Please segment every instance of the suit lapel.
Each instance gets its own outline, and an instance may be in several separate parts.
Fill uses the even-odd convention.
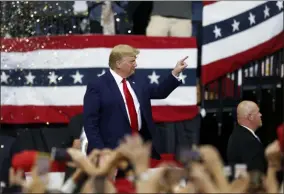
[[[118,102],[122,112],[126,119],[127,119],[127,120],[129,124],[129,121],[126,109],[125,104],[123,100],[123,98],[115,80],[111,74],[109,70],[106,73],[107,83],[108,81],[108,86],[113,93],[113,96],[112,97],[116,98],[117,102]]]

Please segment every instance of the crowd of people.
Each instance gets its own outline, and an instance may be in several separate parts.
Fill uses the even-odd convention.
[[[11,166],[9,173],[9,183],[5,185],[4,192],[31,193],[166,193],[272,193],[283,193],[283,177],[284,125],[280,126],[277,130],[278,138],[265,148],[255,131],[262,126],[262,122],[260,110],[257,104],[251,101],[242,101],[237,108],[237,125],[230,137],[227,152],[227,167],[223,161],[217,149],[210,145],[195,145],[181,148],[174,161],[162,161],[157,158],[157,152],[153,153],[155,141],[150,138],[145,137],[145,130],[154,132],[152,128],[147,129],[147,124],[145,120],[139,125],[139,121],[133,122],[130,106],[127,102],[126,110],[128,110],[130,123],[123,116],[119,117],[120,111],[119,106],[107,107],[96,104],[95,107],[101,106],[105,109],[94,113],[84,112],[85,122],[84,127],[88,141],[87,145],[80,139],[75,139],[71,147],[66,149],[62,148],[53,148],[49,154],[32,150],[26,150],[12,155]],[[109,77],[113,74],[126,76],[133,73],[135,65],[135,57],[121,55],[117,58],[113,58],[115,52],[127,49],[133,50],[129,45],[117,45],[110,55],[110,68]],[[172,82],[178,84],[177,74],[186,67],[185,58],[178,62],[168,79]],[[56,181],[61,181],[53,179],[48,175],[55,172],[65,172],[65,181],[55,187]],[[87,99],[98,99],[92,92],[96,89],[88,87],[85,97],[92,93],[93,98]],[[106,109],[112,110],[113,116],[108,115],[107,117],[102,115]],[[112,117],[119,118],[110,125],[109,121]],[[105,136],[100,136],[102,130],[109,130]],[[117,138],[112,142],[108,141],[110,136]],[[145,118],[145,113],[141,112],[141,118]],[[104,78],[99,78],[102,85]],[[145,126],[143,128],[139,130],[139,126]],[[88,105],[91,109],[94,104]],[[120,134],[125,134],[121,139]],[[135,55],[138,50],[134,50]],[[133,61],[129,66],[129,61]],[[106,123],[101,122],[106,119]],[[122,92],[125,96],[129,95]],[[92,125],[88,124],[91,120]],[[120,67],[118,71],[116,66]],[[30,175],[26,174],[31,171]]]
[[[136,56],[139,52],[135,49],[127,45],[120,45],[110,55],[110,70],[95,83],[88,86],[85,96],[84,109],[84,128],[89,143],[85,144],[79,139],[75,139],[72,143],[72,147],[66,149],[54,148],[49,154],[32,150],[25,150],[12,156],[8,183],[0,186],[2,193],[127,193],[254,193],[283,193],[283,179],[279,174],[283,176],[284,165],[283,129],[279,128],[278,139],[270,143],[265,149],[255,132],[262,125],[260,109],[255,103],[247,101],[241,102],[237,108],[237,119],[238,125],[230,137],[228,148],[228,164],[224,163],[217,149],[210,145],[196,145],[181,149],[175,161],[165,161],[153,160],[153,150],[155,142],[150,138],[145,140],[145,136],[151,136],[151,130],[155,127],[151,118],[151,111],[150,98],[164,98],[179,85],[179,73],[187,66],[184,62],[186,57],[177,63],[164,86],[150,91],[141,86],[143,93],[139,98],[136,88],[131,88],[136,81],[128,80],[132,75],[136,66]],[[5,28],[0,28],[6,37],[19,35],[24,36],[59,34],[66,34],[70,32],[82,33],[86,32],[106,34],[130,33],[132,22],[128,22],[129,12],[128,2],[124,1],[117,2],[97,1],[95,2],[85,2],[88,21],[81,17],[79,21],[70,19],[74,11],[73,2],[62,5],[58,2],[53,5],[48,4],[24,3],[5,4],[5,10],[9,10],[9,6],[17,10],[13,15],[7,14]],[[146,35],[153,36],[181,36],[190,37],[192,33],[192,20],[191,3],[183,2],[178,5],[173,2],[168,3],[154,2],[149,24],[146,30]],[[64,182],[57,188],[52,187],[56,181],[49,178],[48,174],[54,172],[65,172]],[[36,18],[27,27],[24,23],[6,22],[11,18],[20,16]],[[126,120],[122,114],[120,106],[113,106],[118,100],[111,104],[112,100],[116,96],[124,101]],[[110,93],[104,91],[104,83],[112,88]],[[176,10],[190,10],[187,14]],[[13,5],[21,5],[21,11],[17,11],[18,7]],[[102,101],[108,97],[108,104]],[[50,18],[51,13],[51,19],[42,21],[43,18]],[[110,85],[109,80],[116,81]],[[121,25],[122,17],[125,25]],[[119,26],[114,23],[121,22]],[[135,133],[130,134],[135,128]],[[58,9],[54,11],[55,5]],[[65,10],[70,10],[71,14]],[[87,24],[88,28],[83,24]]]
[[[210,145],[195,145],[181,148],[175,160],[163,161],[153,159],[153,141],[145,141],[143,134],[135,133],[125,135],[113,149],[106,147],[99,149],[84,143],[79,139],[74,140],[71,148],[53,148],[50,153],[41,152],[33,150],[25,150],[13,155],[9,172],[9,182],[5,185],[3,193],[9,192],[24,193],[166,193],[279,193],[283,193],[284,147],[284,125],[279,126],[277,130],[278,139],[274,140],[265,148],[255,132],[262,125],[261,114],[258,105],[251,101],[242,101],[237,108],[237,125],[230,137],[227,150],[227,157],[228,163],[224,162],[217,149]],[[64,172],[63,184],[58,184],[49,174]]]
[[[133,136],[126,136],[116,149],[105,149],[101,150],[93,149],[91,153],[87,156],[78,149],[72,148],[64,150],[52,157],[53,162],[59,161],[74,169],[73,171],[59,190],[50,190],[46,174],[49,170],[43,168],[43,163],[27,163],[22,153],[14,156],[14,168],[10,168],[10,187],[6,192],[29,193],[135,193],[236,193],[283,193],[283,184],[281,189],[276,174],[283,166],[281,166],[281,156],[280,145],[277,140],[270,144],[265,151],[265,155],[268,166],[266,173],[262,173],[258,171],[247,171],[245,165],[235,165],[235,171],[231,168],[225,167],[217,150],[213,147],[209,145],[202,145],[194,148],[187,152],[181,153],[180,159],[180,163],[167,162],[160,164],[157,168],[150,170],[151,143],[148,142],[144,143],[142,139],[138,134]],[[20,168],[31,169],[32,182],[27,183],[23,178],[23,169]],[[37,152],[37,160],[44,156]],[[50,159],[49,155],[45,156]]]
[[[23,37],[49,35],[82,34],[103,34],[107,35],[124,34],[145,34],[148,36],[175,36],[190,37],[192,34],[192,2],[175,1],[163,2],[155,1],[146,3],[146,10],[139,11],[139,6],[144,6],[142,1],[133,2],[129,1],[13,1],[1,3],[2,16],[1,29],[1,36],[8,37]]]

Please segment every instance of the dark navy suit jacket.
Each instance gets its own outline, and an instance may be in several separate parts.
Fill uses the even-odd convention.
[[[264,147],[260,141],[255,137],[253,135],[250,131],[242,126],[238,125],[237,125],[233,131],[233,132],[230,137],[228,142],[227,153],[228,162],[230,165],[241,164],[246,164],[247,166],[248,171],[257,170],[266,173],[267,169],[267,163],[265,157],[265,151]]]
[[[104,75],[98,77],[87,85],[87,89],[84,98],[83,112],[84,122],[84,128],[88,141],[88,147],[87,154],[93,149],[96,148],[98,149],[107,148],[115,149],[118,145],[120,140],[127,134],[131,134],[130,124],[123,99],[117,84],[109,69]],[[144,140],[152,141],[153,148],[157,147],[159,141],[155,135],[156,129],[152,117],[150,99],[164,99],[177,87],[182,83],[171,74],[158,84],[149,84],[148,79],[138,79],[133,74],[128,80],[136,95],[140,104],[140,109],[142,120],[142,128],[140,132]]]

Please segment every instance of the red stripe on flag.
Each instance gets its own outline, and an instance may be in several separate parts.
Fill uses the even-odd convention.
[[[204,6],[212,4],[218,2],[216,1],[203,1],[203,4]]]
[[[206,84],[217,79],[222,76],[226,75],[227,73],[232,72],[240,68],[251,61],[260,59],[261,58],[274,53],[282,48],[284,48],[284,36],[284,32],[281,32],[281,33],[268,41],[265,42],[244,52],[240,53],[237,54],[230,57],[219,60],[202,66],[202,84]],[[218,69],[218,71],[215,70]]]
[[[199,111],[198,106],[194,105],[195,106],[152,106],[152,110],[153,120],[156,122],[175,122],[193,119],[198,113]]]
[[[1,51],[10,52],[26,52],[35,50],[48,49],[72,49],[95,48],[102,47],[107,48],[111,48],[119,44],[128,44],[134,47],[139,48],[161,49],[176,48],[197,48],[196,39],[192,37],[190,38],[164,37],[150,37],[142,36],[120,35],[115,36],[93,35],[84,36],[78,35],[71,35],[69,36],[58,36],[42,37],[20,38],[15,38],[9,39],[1,38],[0,40],[2,45],[1,47]]]
[[[69,123],[70,118],[78,114],[82,113],[83,109],[82,106],[31,106],[33,105],[25,106],[21,106],[5,105],[1,107],[1,123],[17,124],[38,123],[47,123],[45,122],[54,123]],[[198,114],[198,106],[152,106],[153,118],[155,122],[173,122],[192,119]]]

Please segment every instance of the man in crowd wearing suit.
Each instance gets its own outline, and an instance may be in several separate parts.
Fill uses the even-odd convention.
[[[227,154],[228,162],[233,165],[239,163],[246,164],[248,171],[255,170],[262,171],[260,172],[266,173],[267,165],[265,158],[264,152],[264,148],[259,138],[255,133],[258,128],[262,126],[261,114],[259,108],[255,102],[249,101],[242,101],[237,108],[237,117],[238,125],[233,131],[229,139],[227,150]]]
[[[168,76],[158,85],[149,84],[148,79],[137,79],[134,73],[137,66],[136,62],[136,58],[140,51],[128,45],[117,45],[112,50],[109,57],[109,65],[110,69],[103,75],[97,78],[88,84],[84,99],[83,113],[84,121],[84,128],[88,141],[88,153],[93,149],[111,148],[112,149],[118,146],[119,141],[127,134],[132,134],[139,133],[145,141],[152,141],[152,158],[160,160],[160,156],[156,149],[158,141],[155,132],[155,126],[152,117],[150,99],[164,99],[176,88],[182,83],[178,76],[187,66],[185,62],[187,57],[177,62],[176,66]]]
[[[86,145],[88,144],[84,130],[83,125],[83,114],[79,114],[74,116],[70,119],[70,121],[68,127],[68,131],[67,144],[67,148],[71,147],[74,148],[79,149],[84,153],[86,153]],[[65,174],[64,181],[71,177],[76,170],[76,168],[71,167],[67,166],[65,172]],[[76,189],[79,193],[81,186]]]
[[[12,159],[13,156],[18,153],[22,151],[20,144],[19,146],[19,141],[17,141],[17,133],[15,130],[11,129],[2,129],[1,126],[0,127],[0,193],[10,193],[15,192],[9,188],[9,169],[11,165]]]

